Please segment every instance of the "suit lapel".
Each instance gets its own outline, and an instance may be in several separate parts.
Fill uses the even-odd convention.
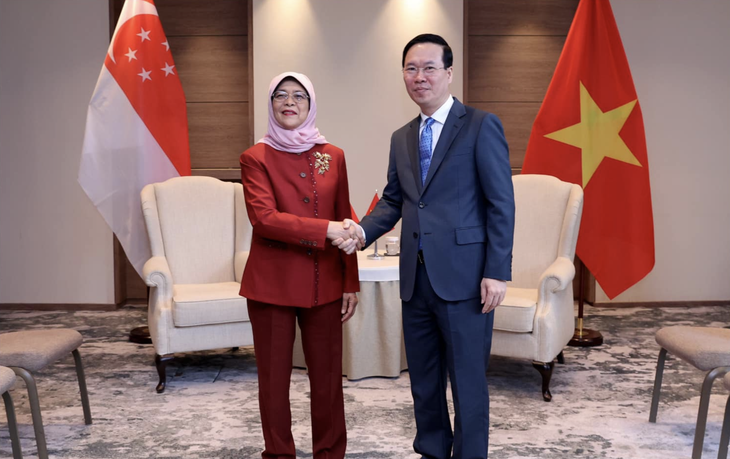
[[[418,150],[419,140],[419,131],[421,118],[419,114],[410,124],[407,136],[407,146],[408,152],[411,162],[411,170],[414,176],[419,195],[421,193],[422,189],[419,152]]]
[[[449,149],[455,138],[463,126],[464,122],[464,118],[466,111],[462,103],[454,98],[454,103],[450,111],[440,135],[439,140],[434,151],[426,180],[424,186],[420,189],[421,193],[427,188]],[[418,138],[416,136],[416,158],[418,158],[417,143]],[[420,176],[418,182],[420,186]],[[418,128],[415,133],[418,134]]]

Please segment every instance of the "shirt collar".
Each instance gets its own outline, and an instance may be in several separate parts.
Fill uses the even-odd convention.
[[[444,125],[450,111],[452,107],[454,102],[454,98],[450,95],[444,104],[431,115],[430,117],[441,124]],[[429,117],[422,113],[420,113],[421,119],[421,124],[423,124]]]

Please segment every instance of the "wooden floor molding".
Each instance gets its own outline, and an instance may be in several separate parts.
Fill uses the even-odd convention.
[[[56,310],[67,311],[82,311],[86,310],[91,311],[113,311],[117,309],[117,304],[104,304],[74,303],[69,304],[53,303],[44,303],[40,304],[36,303],[0,303],[0,311],[7,310],[27,310],[50,311]]]
[[[730,307],[730,300],[713,301],[671,301],[649,302],[618,302],[614,303],[610,302],[597,302],[592,305],[593,307],[602,308],[622,308],[643,307],[647,308],[668,307],[691,307],[714,306],[726,306]]]

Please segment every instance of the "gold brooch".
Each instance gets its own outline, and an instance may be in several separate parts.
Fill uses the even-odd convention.
[[[320,175],[324,175],[325,172],[329,170],[330,166],[329,163],[332,158],[329,154],[317,152],[315,152],[313,156],[314,156],[315,160],[314,168],[317,169]]]

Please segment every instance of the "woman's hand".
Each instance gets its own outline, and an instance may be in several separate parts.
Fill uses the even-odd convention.
[[[357,293],[344,293],[343,295],[342,310],[341,308],[342,319],[341,319],[343,323],[350,319],[354,313],[358,302]]]
[[[363,247],[365,243],[364,232],[358,224],[348,218],[342,222],[330,221],[328,225],[326,237],[331,240],[333,245],[344,251],[349,255]]]

